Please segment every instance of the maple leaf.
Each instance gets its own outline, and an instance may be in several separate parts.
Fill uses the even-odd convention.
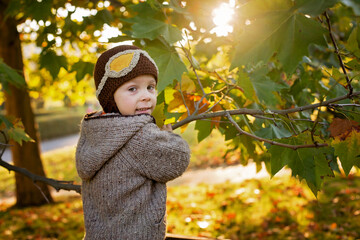
[[[19,119],[16,119],[16,121],[13,126],[13,127],[7,130],[7,134],[8,134],[10,138],[16,142],[21,145],[23,141],[27,141],[34,142],[34,140],[25,132],[24,127],[22,123]]]
[[[260,7],[261,4],[269,4],[268,1],[250,1],[239,9],[246,19],[251,19],[251,24],[244,27],[244,30],[237,40],[238,44],[235,47],[231,65],[231,69],[244,65],[253,64],[262,61],[266,63],[275,53],[287,72],[293,72],[302,58],[308,54],[308,48],[310,44],[326,45],[323,35],[326,31],[319,23],[312,19],[308,18],[301,14],[287,1],[279,1],[273,4],[273,8]],[[297,7],[304,12],[309,11],[309,5],[316,3],[316,1],[302,1],[302,3],[298,3]],[[318,5],[318,9],[324,9],[324,5]]]
[[[300,180],[305,179],[312,192],[316,195],[320,188],[323,182],[324,177],[334,175],[328,164],[325,154],[330,150],[327,148],[302,148],[295,150],[289,148],[285,148],[275,145],[274,145],[269,148],[269,152],[271,153],[271,173],[273,176],[286,165],[292,170],[292,175],[299,177]],[[311,137],[309,132],[307,131],[295,137],[284,139],[276,140],[279,142],[295,145],[299,145],[309,143],[311,142]]]
[[[338,156],[342,166],[346,175],[348,175],[350,171],[354,165],[360,167],[360,132],[356,131],[357,130],[352,130],[347,136],[345,140],[341,139],[340,137],[336,137],[335,140],[333,140],[331,144],[334,148],[335,150],[335,154]]]
[[[327,129],[329,130],[332,137],[338,137],[341,139],[346,139],[349,134],[354,130],[359,132],[360,130],[360,123],[355,121],[346,119],[334,118],[330,125],[331,126]]]
[[[5,86],[7,82],[11,83],[17,87],[19,88],[21,87],[25,87],[26,85],[25,79],[15,70],[13,69],[3,62],[3,61],[0,57],[0,81],[3,85],[3,87],[6,88],[6,86],[4,87],[4,84]]]
[[[49,71],[53,79],[56,79],[60,71],[61,66],[62,67],[65,69],[67,69],[67,60],[65,56],[59,56],[52,50],[48,50],[50,51],[44,51],[41,53],[39,62],[40,64],[40,68],[44,68]]]
[[[182,78],[183,73],[188,71],[184,63],[183,63],[175,49],[168,50],[158,46],[153,46],[146,49],[152,57],[156,63],[159,69],[159,77],[158,75],[159,80],[157,88],[159,92],[165,89],[168,85],[172,84],[175,79],[180,82]]]
[[[81,61],[77,61],[73,66],[72,65],[71,72],[76,72],[76,78],[77,82],[78,82],[84,78],[86,74],[90,75],[91,76],[93,74],[94,64],[90,62]]]

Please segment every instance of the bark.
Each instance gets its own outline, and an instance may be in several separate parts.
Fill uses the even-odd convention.
[[[36,142],[24,142],[21,146],[14,142],[10,142],[13,146],[11,147],[14,165],[20,167],[25,168],[33,173],[41,176],[45,176],[40,154],[39,141],[37,128],[35,124],[33,112],[31,106],[29,94],[26,88],[19,89],[14,86],[10,85],[9,92],[5,92],[5,102],[6,114],[20,119],[24,125],[26,133]],[[16,28],[17,24],[15,19],[11,17],[5,18],[4,11],[6,8],[4,1],[0,1],[0,30],[1,34],[0,43],[0,56],[6,64],[23,74],[23,62],[20,38]],[[16,187],[16,206],[20,207],[40,205],[44,204],[48,202],[53,202],[48,186],[43,183],[33,183],[30,179],[19,173],[15,173]]]

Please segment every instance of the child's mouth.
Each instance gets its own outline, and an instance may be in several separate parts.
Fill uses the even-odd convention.
[[[151,111],[151,107],[147,108],[140,108],[136,109],[136,113],[140,114],[143,113],[150,113]]]

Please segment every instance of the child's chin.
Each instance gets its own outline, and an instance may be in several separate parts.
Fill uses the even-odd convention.
[[[148,110],[144,111],[136,111],[135,113],[136,115],[145,114],[150,114],[153,112],[151,110]]]

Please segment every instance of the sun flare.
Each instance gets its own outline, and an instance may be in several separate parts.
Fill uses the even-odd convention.
[[[214,33],[218,36],[227,36],[228,34],[229,33],[233,31],[233,26],[229,25],[232,19],[235,12],[235,0],[229,0],[229,2],[227,3],[221,3],[221,5],[217,8],[212,11],[213,18],[213,22],[217,26],[212,29],[210,33]]]

